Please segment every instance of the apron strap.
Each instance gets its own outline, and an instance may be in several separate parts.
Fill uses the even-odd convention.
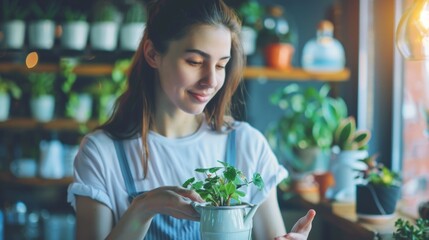
[[[120,167],[124,180],[127,192],[130,197],[131,201],[136,194],[136,189],[128,162],[126,156],[124,149],[123,142],[119,140],[114,140],[115,149],[116,151],[119,162]]]
[[[229,133],[227,139],[227,146],[225,155],[226,161],[229,165],[234,166],[235,166],[236,156],[236,146],[235,148],[236,130],[234,129],[230,132]]]

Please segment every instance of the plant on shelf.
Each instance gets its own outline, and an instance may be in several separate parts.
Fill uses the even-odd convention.
[[[400,218],[395,221],[395,226],[396,230],[393,234],[393,238],[396,240],[429,240],[429,220],[420,218],[417,219],[415,225],[406,220]]]
[[[63,28],[63,32],[61,36],[61,46],[66,49],[79,50],[83,50],[86,46],[89,30],[89,25],[87,21],[87,14],[80,10],[69,7],[66,7],[64,11],[62,27]]]
[[[375,154],[360,160],[366,166],[363,168],[357,169],[358,173],[357,178],[359,182],[356,186],[356,211],[358,215],[363,218],[367,218],[376,217],[381,215],[385,215],[389,216],[394,214],[397,202],[399,198],[401,181],[400,175],[396,172],[392,171],[377,160],[378,155]]]
[[[146,12],[144,7],[141,2],[136,1],[129,5],[125,13],[124,21],[121,27],[120,34],[120,43],[121,49],[126,50],[135,51],[138,47],[144,31],[146,19]]]
[[[31,94],[30,105],[33,117],[39,121],[44,122],[50,121],[53,117],[55,106],[55,84],[56,74],[54,73],[43,72],[39,73],[29,73],[28,78],[30,85],[30,92]]]
[[[333,145],[341,150],[363,150],[367,149],[367,145],[369,141],[372,133],[368,130],[357,130],[356,125],[355,118],[349,115],[349,117],[342,119],[339,124],[335,131]]]
[[[327,150],[331,147],[335,128],[339,123],[347,114],[345,104],[342,98],[334,98],[329,96],[330,88],[328,84],[324,84],[319,90],[314,87],[309,87],[305,89],[296,84],[291,84],[271,95],[270,99],[271,103],[278,106],[282,111],[282,116],[273,125],[268,128],[267,137],[270,144],[279,156],[280,159],[286,159],[286,165],[296,171],[301,172],[311,171],[321,153]]]
[[[25,37],[25,18],[28,14],[28,9],[24,7],[24,1],[12,0],[3,0],[2,3],[1,20],[3,27],[3,44],[5,48],[20,49],[23,45]]]
[[[118,25],[117,21],[119,13],[116,7],[113,3],[104,1],[97,1],[94,7],[92,22],[90,30],[90,41],[92,49],[98,50],[111,51],[115,49],[117,45],[118,33]]]
[[[254,53],[256,49],[256,43],[258,31],[261,29],[261,22],[263,14],[263,9],[260,5],[257,0],[245,0],[239,5],[238,10],[238,15],[242,21],[242,25],[241,36],[244,51],[246,55],[250,55]]]
[[[29,26],[29,43],[30,47],[38,49],[50,49],[54,46],[55,32],[55,18],[61,6],[55,1],[51,1],[47,4],[42,5],[36,2],[34,2],[30,5],[31,9],[31,15],[33,20]]]
[[[196,172],[201,173],[205,175],[205,179],[197,181],[195,177],[188,179],[183,185],[183,187],[193,189],[207,202],[211,203],[212,206],[231,206],[231,200],[235,200],[237,203],[241,203],[240,198],[246,194],[238,189],[244,186],[247,186],[252,183],[259,189],[263,189],[264,183],[259,173],[254,174],[252,179],[249,182],[241,171],[230,165],[225,162],[217,161],[223,165],[222,167],[202,168],[195,169]],[[221,170],[223,170],[221,174],[216,173]]]
[[[9,118],[10,101],[11,102],[10,96],[11,96],[16,99],[18,99],[21,97],[22,91],[20,87],[12,80],[4,78],[0,76],[0,121],[3,121]]]

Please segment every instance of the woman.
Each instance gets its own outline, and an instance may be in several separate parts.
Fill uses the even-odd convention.
[[[196,192],[179,187],[186,179],[194,175],[194,168],[215,166],[225,156],[228,133],[235,132],[237,138],[234,142],[236,150],[235,166],[246,174],[259,172],[265,182],[265,188],[260,192],[248,187],[244,201],[260,205],[254,219],[253,239],[272,239],[278,236],[282,239],[306,239],[311,228],[311,223],[315,213],[311,211],[297,223],[293,232],[286,236],[284,226],[277,201],[276,186],[287,174],[286,170],[278,164],[263,135],[246,123],[234,121],[224,116],[229,113],[231,97],[239,85],[244,65],[244,60],[239,38],[240,22],[234,12],[220,0],[160,0],[148,4],[149,15],[143,39],[134,57],[129,76],[127,89],[119,98],[113,114],[107,123],[83,139],[80,150],[75,160],[75,182],[69,186],[69,201],[76,210],[77,226],[77,239],[199,239],[199,216],[191,206],[190,201],[204,202]]]

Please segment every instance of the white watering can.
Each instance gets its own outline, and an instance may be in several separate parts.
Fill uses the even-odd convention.
[[[250,240],[253,226],[253,217],[259,205],[254,205],[246,203],[243,203],[239,205],[227,206],[221,206],[219,207],[208,205],[208,203],[199,204],[201,203],[192,202],[191,204],[197,212],[201,214],[200,221],[201,240]]]

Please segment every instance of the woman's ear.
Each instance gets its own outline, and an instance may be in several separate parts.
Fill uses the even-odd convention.
[[[143,47],[144,51],[144,56],[148,64],[153,68],[157,68],[157,63],[156,58],[158,57],[158,53],[154,47],[153,42],[150,40],[146,40]]]

